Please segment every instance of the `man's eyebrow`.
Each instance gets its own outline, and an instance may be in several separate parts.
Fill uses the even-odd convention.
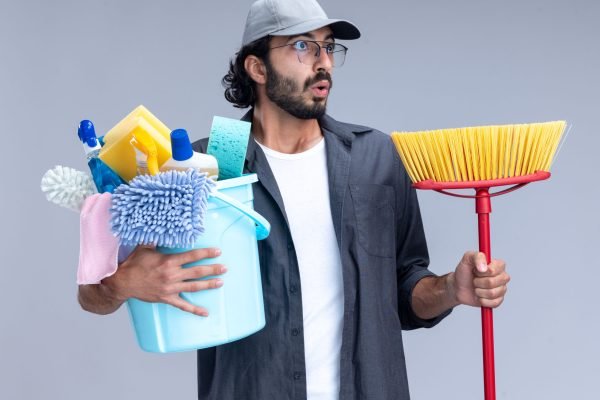
[[[304,33],[295,35],[289,37],[288,41],[294,40],[294,39],[303,37],[307,37],[312,40],[315,40],[316,38],[314,34],[310,32],[306,32],[308,33]],[[333,33],[331,33],[323,40],[326,41],[335,41],[335,39]]]

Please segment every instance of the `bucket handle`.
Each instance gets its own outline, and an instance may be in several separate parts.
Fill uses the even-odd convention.
[[[254,210],[248,207],[242,203],[233,198],[218,191],[212,191],[211,196],[233,207],[248,217],[256,223],[256,232],[257,240],[265,239],[269,235],[270,231],[270,224],[263,216],[259,214]]]

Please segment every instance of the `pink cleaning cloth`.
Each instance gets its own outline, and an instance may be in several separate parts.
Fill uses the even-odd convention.
[[[111,215],[110,211],[111,203],[111,193],[89,195],[85,200],[80,213],[80,248],[79,263],[77,275],[77,284],[98,284],[102,279],[114,274],[118,267],[119,245],[119,239],[112,234],[110,224]]]

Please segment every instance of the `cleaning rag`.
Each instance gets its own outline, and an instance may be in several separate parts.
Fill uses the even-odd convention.
[[[83,204],[80,215],[80,249],[77,284],[98,284],[103,279],[115,273],[118,267],[119,239],[112,234],[110,224],[111,214],[110,210],[112,202],[110,193],[88,195]]]

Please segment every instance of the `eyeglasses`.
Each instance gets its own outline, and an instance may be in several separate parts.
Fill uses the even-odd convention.
[[[346,53],[348,49],[346,46],[333,42],[320,42],[308,40],[298,40],[292,43],[280,46],[272,47],[270,49],[284,48],[282,47],[292,46],[296,52],[299,62],[306,65],[313,66],[320,56],[321,48],[325,49],[325,53],[329,58],[333,67],[340,67],[344,64]]]

